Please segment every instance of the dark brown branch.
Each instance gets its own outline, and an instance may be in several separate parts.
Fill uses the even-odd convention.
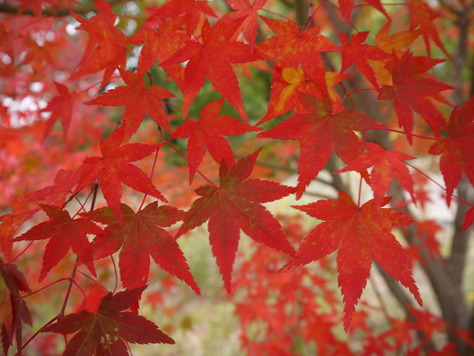
[[[303,25],[307,21],[308,17],[309,2],[306,0],[295,0],[294,7],[294,8],[296,15],[296,21],[299,25]]]
[[[462,232],[462,226],[466,212],[470,208],[465,204],[459,202],[454,221],[454,229],[451,242],[451,253],[447,262],[448,264],[449,272],[454,282],[459,285],[462,285],[462,277],[463,277],[466,260],[466,256],[468,249],[468,243],[471,235],[469,230]],[[466,177],[463,177],[458,187],[457,196],[466,201],[473,201],[472,193],[472,187]]]
[[[42,16],[49,17],[62,17],[69,16],[71,11],[80,14],[85,14],[92,11],[98,11],[93,3],[88,5],[84,5],[73,8],[58,8],[52,7],[42,10]],[[36,16],[31,9],[27,9],[21,12],[19,7],[4,3],[0,3],[0,13],[14,14],[23,15]],[[112,0],[108,2],[112,5],[115,5],[125,0]]]
[[[463,11],[458,13],[457,19],[456,23],[459,28],[459,39],[456,51],[454,55],[453,72],[453,83],[455,87],[453,95],[454,103],[457,105],[462,105],[465,100],[465,96],[463,93],[463,87],[462,70],[466,67],[467,51],[468,45],[469,23],[470,25],[469,17],[470,13],[467,11]]]
[[[429,280],[442,313],[442,317],[450,327],[446,330],[447,332],[449,341],[456,343],[458,352],[462,355],[466,354],[467,344],[456,334],[456,329],[467,329],[469,322],[469,311],[461,286],[452,277],[447,264],[444,260],[431,256],[427,246],[420,240],[416,238],[416,232],[415,227],[411,224],[407,229],[404,235],[405,240],[411,245],[419,247],[420,254],[422,261],[421,266]],[[394,206],[406,206],[406,202],[403,194],[401,194],[401,188],[397,182],[393,182],[388,194],[393,197],[391,204]],[[411,215],[407,208],[401,210],[407,214]],[[390,145],[387,137],[384,142],[388,145]]]
[[[413,305],[413,301],[406,292],[401,286],[399,282],[394,279],[389,275],[376,263],[375,264],[378,271],[383,278],[387,286],[390,290],[392,295],[397,301],[404,310],[406,314],[407,319],[412,322],[416,322],[417,318],[413,315],[410,309]],[[424,347],[424,351],[426,352],[434,348],[430,339],[420,330],[416,331],[418,338]]]
[[[461,286],[452,279],[448,267],[445,262],[438,259],[432,259],[427,247],[420,241],[416,237],[416,231],[414,226],[410,226],[405,233],[404,237],[409,244],[419,246],[421,255],[425,263],[421,265],[429,280],[436,297],[444,319],[450,327],[447,331],[450,342],[455,342],[458,347],[458,351],[462,354],[467,352],[465,342],[456,334],[455,329],[460,328],[467,329],[469,325],[469,310],[466,303]],[[355,93],[360,95],[350,95],[354,106],[360,111],[365,113],[380,122],[385,122],[385,117],[381,116],[377,101],[372,92],[363,91],[365,92]],[[336,32],[343,32],[349,30],[347,24],[343,23],[331,4],[326,1],[325,6],[328,16],[334,27]],[[385,279],[392,293],[403,307],[407,310],[408,297],[405,292],[396,284],[388,278]],[[389,196],[394,196],[392,206],[406,206],[401,188],[397,183],[394,183],[388,193]],[[363,87],[365,82],[360,75],[355,75],[345,81],[345,90],[349,91]],[[382,132],[377,135],[379,140],[387,150],[392,149],[392,143],[388,136],[387,132]],[[419,335],[420,338],[424,345],[428,341]],[[403,211],[409,214],[408,208]]]

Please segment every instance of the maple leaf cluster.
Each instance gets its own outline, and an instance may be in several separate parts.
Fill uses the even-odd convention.
[[[24,293],[35,294],[13,261],[30,249],[43,254],[37,274],[40,291],[63,280],[69,284],[60,313],[39,330],[72,336],[66,344],[64,355],[127,355],[130,343],[175,343],[152,322],[137,314],[141,293],[154,282],[150,258],[166,273],[182,281],[198,295],[202,293],[179,243],[182,236],[206,223],[211,248],[227,294],[252,285],[252,273],[266,283],[247,291],[248,298],[266,300],[270,289],[289,288],[282,296],[291,307],[304,294],[303,315],[321,305],[311,300],[320,288],[331,303],[336,297],[318,276],[301,265],[323,264],[336,251],[335,270],[343,304],[343,326],[346,332],[359,327],[357,305],[375,264],[404,286],[420,306],[424,304],[412,273],[411,253],[397,239],[412,223],[419,230],[431,258],[442,259],[434,234],[438,225],[414,220],[408,207],[426,202],[413,172],[418,169],[408,161],[440,155],[439,168],[444,179],[446,205],[454,200],[469,207],[460,230],[466,231],[474,222],[474,206],[455,195],[463,175],[474,186],[474,97],[455,107],[446,96],[455,88],[436,79],[433,69],[446,60],[432,58],[431,40],[448,59],[452,60],[432,22],[440,15],[422,0],[396,5],[408,13],[406,28],[401,30],[393,20],[394,13],[378,0],[365,0],[364,4],[383,14],[383,24],[372,31],[347,31],[330,35],[324,23],[318,24],[318,16],[332,10],[349,25],[358,7],[353,0],[338,0],[338,10],[324,9],[323,2],[312,8],[304,24],[273,12],[275,0],[228,0],[229,12],[203,0],[170,0],[161,5],[137,10],[137,16],[128,16],[113,2],[94,0],[90,7],[71,1],[18,1],[17,15],[6,16],[0,27],[0,60],[6,64],[0,75],[8,80],[1,86],[6,98],[0,106],[6,122],[0,129],[0,156],[5,162],[0,179],[1,205],[11,206],[11,211],[0,218],[0,299],[9,306],[1,312],[2,346],[6,354],[14,339],[21,354],[23,324],[32,324]],[[335,188],[336,194],[291,208],[320,220],[303,239],[295,241],[266,204],[291,196],[297,200],[313,196],[312,183],[318,180]],[[322,345],[323,340],[331,340],[331,345],[318,351],[350,354],[350,348],[327,331],[337,323],[339,313],[334,309],[329,317],[309,313],[303,339]],[[271,341],[257,345],[244,338],[244,346],[260,354],[286,352],[296,345],[277,328],[288,321],[287,310],[283,309],[265,336]],[[264,78],[267,82],[266,106],[258,117],[251,109],[245,86]],[[233,280],[242,232],[260,246],[251,265],[241,266]],[[423,152],[398,150],[389,138],[395,134],[410,148],[420,138],[432,143]],[[77,312],[64,315],[72,287],[76,285],[85,298]],[[294,173],[296,185],[291,187],[268,160],[283,157],[289,163],[281,169]],[[243,323],[271,312],[263,307],[258,316],[243,303],[236,305]],[[348,172],[357,172],[360,183],[356,195],[343,182]],[[36,103],[30,111],[13,113],[12,101],[31,100]],[[381,111],[375,115],[357,99],[364,91]],[[96,285],[85,292],[75,276],[79,271]],[[100,272],[105,265],[114,269],[115,287]],[[265,262],[277,265],[278,278],[265,273]],[[66,268],[70,275],[54,282],[54,274]],[[410,315],[421,322],[427,317],[414,308]],[[23,82],[41,83],[39,90],[27,89]],[[427,55],[414,54],[420,40]],[[325,325],[326,332],[307,331],[316,325]],[[275,348],[272,340],[285,339],[283,348]],[[423,328],[413,321],[403,328]],[[48,28],[55,29],[53,39],[47,37]],[[186,205],[176,203],[186,193]],[[420,251],[418,262],[428,262]],[[320,177],[328,172],[333,182]],[[61,15],[69,20],[53,20]],[[72,30],[77,38],[67,38]]]

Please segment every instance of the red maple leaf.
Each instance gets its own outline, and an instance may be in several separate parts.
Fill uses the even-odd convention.
[[[229,167],[235,163],[234,155],[228,142],[223,136],[232,136],[242,134],[248,132],[261,130],[229,116],[218,116],[222,107],[223,99],[220,100],[209,103],[201,112],[200,117],[198,121],[190,120],[187,121],[177,129],[170,139],[189,137],[188,144],[188,160],[190,164],[190,183],[192,182],[195,171],[199,166],[207,148],[214,160],[219,164],[223,159]]]
[[[43,188],[35,192],[28,197],[27,201],[32,201],[41,202],[42,204],[59,206],[61,207],[64,203],[66,196],[71,193],[73,188],[77,185],[79,178],[77,172],[60,169],[57,173],[54,181],[54,185]]]
[[[427,97],[433,97],[438,99],[437,95],[441,91],[454,88],[450,86],[436,81],[425,72],[436,64],[445,61],[421,57],[414,57],[410,52],[406,52],[400,59],[396,58],[390,61],[385,67],[392,75],[392,79],[393,85],[384,85],[380,88],[378,100],[392,100],[395,111],[397,115],[400,127],[405,129],[409,142],[412,142],[413,121],[413,111],[418,112],[430,126],[436,136],[438,136],[442,127],[444,127],[444,120],[443,116]]]
[[[112,210],[108,207],[98,209],[92,212],[83,214],[95,221],[108,225],[102,233],[96,236],[93,243],[95,258],[101,258],[111,255],[120,249],[119,264],[123,286],[128,289],[142,286],[147,283],[150,264],[150,256],[166,271],[187,283],[199,295],[200,291],[190,271],[185,258],[177,243],[173,238],[163,227],[169,226],[182,219],[182,211],[170,206],[158,206],[156,201],[136,213],[128,206],[124,204],[121,205],[121,213],[122,223],[118,224]]]
[[[412,0],[408,7],[409,11],[410,25],[410,30],[415,30],[419,25],[419,29],[423,36],[424,40],[427,50],[429,56],[431,56],[430,43],[429,39],[431,38],[435,43],[446,55],[449,59],[453,60],[449,53],[446,50],[438,35],[438,31],[435,26],[434,20],[440,16],[438,13],[433,10],[433,8],[422,0]]]
[[[167,60],[161,63],[162,66],[188,61],[185,68],[184,79],[186,86],[184,93],[183,116],[186,116],[190,105],[208,77],[214,87],[237,111],[246,122],[248,120],[243,104],[238,84],[238,80],[233,71],[231,64],[236,63],[244,63],[262,59],[255,51],[251,52],[251,47],[247,44],[234,40],[241,21],[239,18],[237,21],[219,21],[211,27],[207,19],[202,26],[201,41],[186,41],[186,47],[181,49]]]
[[[174,340],[161,331],[154,323],[133,312],[124,310],[129,309],[139,298],[146,286],[121,292],[115,294],[109,293],[101,301],[96,312],[83,310],[77,313],[70,314],[60,319],[55,323],[44,328],[42,332],[51,332],[66,335],[76,333],[68,343],[64,352],[63,356],[82,356],[103,355],[118,356],[129,355],[126,342],[142,344],[155,343],[175,344]]]
[[[219,267],[227,292],[231,293],[231,276],[240,235],[239,230],[241,229],[249,236],[258,242],[291,255],[295,252],[282,231],[279,223],[267,209],[261,204],[279,199],[292,193],[294,189],[272,181],[256,179],[248,179],[255,165],[259,151],[256,152],[239,160],[229,168],[224,160],[221,163],[219,174],[220,180],[220,186],[206,185],[195,190],[201,197],[194,201],[190,209],[185,216],[184,221],[177,234],[176,238],[189,230],[201,225],[208,220],[209,238],[213,254]]]
[[[8,355],[8,350],[12,344],[15,336],[18,350],[22,350],[22,328],[24,322],[31,326],[32,320],[27,306],[24,300],[20,295],[20,291],[32,293],[24,276],[18,269],[16,265],[9,263],[4,263],[0,257],[0,306],[0,319],[2,343],[4,354]]]
[[[137,70],[138,74],[143,74],[149,70],[158,59],[161,63],[166,60],[179,50],[183,48],[188,37],[185,32],[179,31],[181,27],[181,22],[177,19],[171,19],[168,21],[164,21],[160,22],[158,27],[150,28],[144,28],[128,39],[128,43],[144,44],[144,45],[140,52],[140,56],[138,62],[138,66]],[[171,67],[181,67],[181,64],[173,64]],[[170,69],[171,66],[163,66],[164,70]]]
[[[40,205],[50,219],[37,225],[13,240],[15,241],[31,241],[49,239],[44,252],[42,266],[39,277],[40,281],[44,279],[46,275],[67,253],[71,249],[77,255],[80,262],[86,264],[90,271],[95,275],[95,270],[92,263],[93,257],[92,247],[86,235],[87,234],[98,234],[103,231],[89,219],[85,218],[72,219],[68,212],[56,206]]]
[[[117,68],[121,67],[125,68],[127,58],[126,37],[118,28],[113,26],[117,16],[111,12],[111,4],[102,0],[94,0],[95,5],[100,12],[89,19],[85,19],[76,14],[71,11],[72,16],[81,24],[78,28],[87,31],[90,35],[87,47],[79,65],[79,69],[68,80],[78,79],[85,75],[95,73],[105,69],[101,85],[104,86],[109,82],[112,75]]]
[[[275,66],[273,71],[270,98],[267,113],[258,123],[258,126],[274,118],[282,115],[292,110],[296,113],[301,112],[305,112],[304,105],[307,96],[310,95],[321,99],[325,97],[329,96],[328,87],[337,84],[353,74],[346,74],[321,71],[320,75],[316,76],[311,76],[304,72],[300,65],[296,68],[291,67],[283,68]]]
[[[391,22],[391,19],[389,15],[386,11],[380,0],[365,0],[365,2],[369,5],[373,7],[379,11],[386,17],[389,22]]]
[[[171,0],[160,6],[146,9],[151,13],[147,21],[154,21],[158,20],[163,21],[168,21],[174,19],[180,19],[180,21],[185,27],[188,35],[192,35],[195,31],[200,22],[203,17],[217,17],[213,9],[208,5],[208,1],[204,0]]]
[[[416,235],[419,241],[419,244],[427,248],[429,253],[432,258],[437,258],[440,260],[444,260],[440,252],[440,245],[435,235],[442,230],[441,226],[433,220],[424,220],[422,221],[415,221],[416,231]],[[423,264],[423,259],[421,259],[421,260]]]
[[[345,168],[333,173],[340,173],[350,171],[364,171],[370,167],[374,166],[371,172],[369,182],[374,192],[374,199],[376,203],[381,203],[391,184],[394,176],[399,182],[410,194],[415,202],[413,187],[413,181],[409,171],[406,165],[403,161],[408,160],[415,159],[415,157],[409,156],[401,152],[395,151],[387,151],[378,145],[368,142],[363,143],[370,151],[362,153],[353,160]]]
[[[462,227],[462,232],[466,231],[470,225],[474,224],[474,206],[472,206],[466,213]]]
[[[338,0],[339,10],[340,8],[341,14],[342,16],[347,23],[350,23],[351,21],[351,16],[352,10],[354,6],[354,1],[356,0]]]
[[[159,149],[159,145],[152,145],[137,143],[131,143],[121,146],[122,140],[124,133],[122,126],[109,136],[106,140],[102,140],[100,146],[101,147],[102,157],[90,157],[84,160],[83,164],[79,169],[80,176],[79,183],[75,191],[76,194],[85,187],[90,185],[97,180],[105,199],[120,223],[121,219],[120,210],[120,201],[122,194],[121,184],[123,183],[136,190],[153,196],[167,203],[166,198],[156,189],[151,180],[144,172],[134,165],[129,163],[139,160],[149,155]]]
[[[143,75],[120,69],[121,75],[127,85],[118,87],[110,90],[98,97],[85,103],[90,104],[110,106],[126,106],[125,112],[123,118],[123,124],[125,132],[125,140],[129,139],[138,129],[146,114],[148,114],[157,124],[171,132],[172,130],[168,122],[166,113],[164,109],[162,99],[175,96],[167,90],[157,85],[152,85],[147,88]]]
[[[434,314],[427,310],[418,310],[412,306],[408,306],[408,312],[414,317],[411,321],[412,325],[412,330],[418,330],[424,333],[428,338],[432,338],[434,334],[443,332],[446,327],[448,327],[446,321],[440,317]],[[447,355],[451,353],[444,353],[440,353]]]
[[[341,191],[338,200],[331,199],[318,201],[307,205],[294,207],[305,212],[309,215],[325,221],[316,226],[305,239],[298,250],[296,255],[281,270],[286,270],[295,266],[307,264],[328,255],[337,250],[338,284],[342,291],[344,304],[344,328],[348,330],[356,304],[362,293],[370,274],[371,265],[373,260],[379,264],[386,272],[409,289],[420,305],[422,301],[417,287],[412,277],[409,260],[403,248],[391,232],[394,225],[409,225],[413,221],[409,216],[389,208],[381,208],[372,200],[365,203],[362,207],[358,207],[347,194]],[[387,197],[382,201],[382,206],[388,204],[391,198]]]
[[[27,10],[31,10],[35,16],[40,17],[41,17],[42,13],[42,6],[49,2],[50,1],[32,0],[24,0],[20,2],[19,12],[21,13]]]
[[[408,31],[398,31],[390,35],[391,23],[389,22],[385,25],[377,32],[375,41],[376,47],[390,54],[394,52],[396,53],[409,46],[420,34],[420,32],[416,30]]]
[[[354,7],[354,0],[338,0],[338,4],[342,15],[344,19],[347,23],[351,23],[351,14]],[[387,19],[387,20],[391,21],[390,17],[384,8],[381,3],[381,0],[365,0],[366,3],[381,12]]]
[[[74,129],[77,122],[76,113],[78,102],[77,93],[68,91],[70,90],[64,85],[55,81],[54,83],[59,94],[51,99],[46,107],[39,112],[51,112],[51,115],[45,124],[44,137],[48,136],[51,129],[59,118],[63,127],[65,136],[70,132],[70,128]]]
[[[340,38],[342,43],[341,50],[342,61],[341,72],[343,72],[348,69],[351,65],[355,63],[359,69],[369,81],[373,85],[379,89],[379,85],[372,68],[369,64],[369,60],[373,61],[391,58],[391,56],[379,48],[365,43],[369,32],[359,32],[355,34],[348,40],[344,33],[340,33]]]
[[[443,138],[436,142],[430,147],[429,152],[434,155],[441,155],[440,164],[440,168],[443,175],[446,186],[446,200],[448,205],[450,204],[453,192],[457,186],[461,178],[463,170],[472,185],[474,182],[474,96],[460,108],[456,107],[451,113],[447,129],[448,137]]]
[[[85,310],[93,313],[97,312],[97,311],[102,300],[109,292],[104,286],[95,282],[92,286],[88,288],[86,295],[85,295],[81,304],[77,309],[77,311]]]
[[[268,0],[254,0],[251,5],[250,0],[225,0],[234,11],[229,13],[221,18],[227,21],[231,21],[239,19],[243,19],[241,24],[240,29],[243,33],[245,38],[251,47],[255,45],[258,28],[258,11],[265,5]]]
[[[328,38],[323,35],[319,34],[320,26],[316,26],[302,31],[295,22],[279,20],[261,17],[277,35],[267,39],[257,46],[257,49],[265,54],[270,56],[275,60],[277,65],[283,68],[288,67],[297,68],[300,64],[307,76],[316,77],[324,70],[324,64],[319,53],[339,51],[337,47]]]
[[[306,187],[318,174],[325,166],[333,151],[345,162],[349,162],[364,150],[354,130],[365,131],[379,124],[366,115],[351,109],[334,113],[331,101],[327,99],[310,98],[312,102],[306,101],[307,113],[297,114],[285,120],[271,129],[257,135],[259,137],[300,141],[300,154],[298,158],[298,175],[297,198],[301,197]]]
[[[61,0],[20,0],[19,3],[19,8],[18,13],[22,13],[28,10],[31,10],[35,16],[40,17],[42,16],[42,12],[43,8],[45,8],[54,13],[56,11],[62,9],[66,6],[69,7],[73,7],[77,4],[77,0],[65,0],[67,1]]]

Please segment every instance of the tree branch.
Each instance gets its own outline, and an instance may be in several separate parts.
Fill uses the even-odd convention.
[[[466,256],[468,249],[468,242],[471,235],[469,230],[462,232],[462,226],[465,215],[470,206],[459,202],[457,209],[454,222],[454,229],[451,242],[451,253],[448,259],[447,263],[450,275],[455,283],[461,286],[462,284],[462,279],[466,261]],[[457,195],[462,199],[466,201],[472,201],[472,191],[470,183],[464,175],[458,187]]]
[[[62,17],[69,16],[71,11],[80,14],[85,14],[92,11],[97,11],[97,10],[94,4],[85,5],[79,6],[75,8],[58,8],[52,7],[42,10],[42,16],[51,17]],[[5,3],[0,3],[0,13],[14,14],[23,15],[35,16],[34,12],[30,9],[22,10],[21,12],[19,7],[15,6]],[[109,2],[112,6],[120,3],[125,1],[123,0],[110,0]]]
[[[453,64],[453,82],[455,89],[453,94],[453,98],[456,105],[462,105],[465,100],[465,95],[463,95],[463,87],[462,70],[466,65],[467,52],[468,44],[468,37],[470,21],[469,18],[470,13],[467,11],[462,11],[457,14],[457,19],[456,24],[458,25],[460,33],[459,34],[459,39],[456,51],[454,55]]]
[[[404,310],[406,314],[407,319],[412,322],[416,322],[417,318],[413,315],[409,308],[413,306],[413,301],[399,283],[389,275],[376,263],[374,263],[378,271],[383,278],[387,286],[390,290],[393,297],[397,300],[399,304]],[[426,352],[434,348],[432,344],[430,338],[429,340],[422,330],[417,330],[417,336],[420,341],[424,347],[424,351]]]

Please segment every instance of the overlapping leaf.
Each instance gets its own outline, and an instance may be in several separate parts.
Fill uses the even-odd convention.
[[[32,322],[31,316],[28,308],[25,302],[21,296],[20,291],[31,293],[30,288],[23,274],[18,270],[17,266],[11,263],[4,263],[0,258],[0,316],[1,336],[4,355],[8,355],[8,350],[13,343],[15,337],[18,349],[22,350],[22,334],[23,322],[31,326]]]
[[[339,7],[342,15],[344,19],[347,23],[351,23],[351,17],[352,11],[354,7],[354,0],[338,0]],[[381,3],[381,0],[365,0],[366,3],[379,11],[390,21],[391,21],[391,19]]]
[[[414,57],[410,52],[406,52],[400,59],[394,59],[386,65],[386,69],[392,73],[392,77],[393,85],[384,85],[380,88],[378,100],[392,100],[393,105],[398,118],[399,124],[406,131],[409,142],[412,142],[412,133],[414,124],[413,111],[421,115],[425,121],[429,124],[434,133],[438,136],[442,127],[444,127],[444,119],[441,113],[428,98],[431,97],[438,98],[437,95],[442,91],[453,88],[451,86],[435,81],[436,80],[425,72],[439,62],[443,62],[443,60],[434,60],[422,57]]]
[[[372,261],[376,262],[390,275],[409,289],[420,305],[422,301],[417,287],[411,273],[409,260],[403,248],[391,232],[394,226],[411,224],[412,220],[409,216],[389,208],[380,208],[372,199],[359,208],[346,193],[341,191],[338,200],[331,199],[318,201],[307,205],[294,207],[313,217],[324,220],[313,229],[305,239],[296,254],[282,270],[286,270],[292,267],[306,264],[319,259],[337,250],[338,283],[343,295],[345,316],[344,321],[344,328],[348,331],[354,310],[369,277]],[[390,202],[390,198],[385,198],[382,203],[382,207]]]
[[[273,71],[271,90],[267,113],[258,123],[258,126],[274,118],[284,114],[292,110],[296,113],[306,112],[304,105],[308,95],[322,99],[330,95],[328,88],[337,84],[353,74],[346,74],[322,71],[316,76],[311,76],[303,71],[302,67],[292,68],[293,67],[281,68],[276,66]]]
[[[415,157],[409,156],[401,152],[395,151],[387,151],[378,145],[369,142],[363,143],[370,151],[364,152],[359,155],[344,168],[334,173],[340,173],[350,171],[363,171],[373,166],[370,176],[370,184],[374,192],[374,199],[376,203],[381,203],[392,182],[394,176],[399,182],[410,194],[415,201],[413,186],[413,181],[409,171],[406,165],[403,161],[408,160],[415,159]]]
[[[70,171],[61,169],[57,173],[54,181],[54,185],[48,186],[37,191],[28,197],[28,201],[35,201],[44,204],[48,205],[63,206],[66,196],[71,193],[73,189],[78,183],[79,177],[77,172]]]
[[[143,44],[144,45],[140,52],[137,70],[138,74],[144,74],[150,69],[157,60],[161,62],[166,60],[179,50],[185,46],[185,43],[188,37],[184,32],[180,31],[181,23],[178,19],[171,19],[167,21],[160,22],[158,28],[152,28],[148,27],[144,28],[128,39],[129,43]],[[181,67],[182,66],[179,64],[163,67],[170,74],[173,72],[171,67]],[[149,19],[151,23],[154,20]],[[175,80],[177,78],[171,77]]]
[[[177,129],[170,139],[189,137],[188,146],[187,158],[190,164],[190,182],[192,182],[195,171],[199,166],[207,148],[209,152],[216,162],[220,163],[223,159],[229,167],[235,163],[234,155],[228,142],[223,136],[232,136],[246,133],[247,132],[261,130],[231,117],[218,115],[222,106],[223,99],[209,103],[202,111],[198,121],[190,120],[187,121]]]
[[[435,26],[434,20],[440,16],[437,12],[433,10],[432,6],[428,5],[425,1],[421,0],[412,0],[409,7],[410,29],[414,31],[417,27],[421,31],[429,55],[431,55],[430,37],[434,41],[437,46],[445,53],[448,58],[451,58],[450,54],[447,51],[438,35],[438,31]]]
[[[120,201],[122,193],[121,183],[123,183],[136,190],[153,196],[163,201],[167,201],[161,193],[155,188],[150,179],[144,172],[134,165],[130,163],[141,159],[156,151],[160,147],[157,145],[152,145],[137,143],[131,143],[121,146],[124,133],[123,127],[113,132],[106,140],[101,141],[101,147],[102,157],[91,157],[87,158],[79,169],[80,175],[79,183],[76,189],[76,193],[97,180],[105,199],[120,223],[121,219],[120,210]]]
[[[126,342],[142,344],[155,343],[175,344],[174,340],[160,330],[154,323],[139,315],[130,311],[124,311],[136,303],[146,286],[113,294],[109,292],[101,301],[96,312],[92,312],[84,310],[78,313],[70,314],[60,319],[55,323],[46,327],[41,331],[57,333],[65,335],[76,333],[68,343],[63,356],[87,356],[98,355],[121,356],[129,355]]]
[[[462,230],[463,232],[467,230],[470,226],[474,224],[474,206],[472,206],[466,213],[462,227]]]
[[[451,201],[452,195],[460,180],[463,172],[473,185],[474,182],[474,97],[469,100],[461,107],[453,110],[449,119],[447,130],[448,136],[437,141],[430,147],[429,152],[434,155],[441,155],[440,164],[440,168],[446,184],[446,200],[449,206]]]
[[[379,124],[366,115],[351,109],[333,113],[332,103],[327,99],[310,98],[306,105],[307,113],[292,116],[271,129],[259,134],[258,137],[273,138],[288,140],[300,140],[300,154],[298,158],[298,175],[297,198],[301,197],[306,187],[318,174],[325,166],[333,151],[347,164],[364,150],[357,136],[353,131],[357,130],[365,131]]]
[[[380,88],[374,72],[369,63],[369,60],[376,61],[384,60],[390,58],[391,56],[377,47],[369,45],[365,42],[369,33],[370,32],[358,32],[348,39],[344,33],[340,33],[340,37],[342,45],[341,50],[342,61],[341,72],[343,72],[348,69],[351,65],[355,63],[359,69],[369,81],[373,85],[377,88]]]
[[[171,19],[178,19],[185,27],[188,35],[192,35],[204,17],[217,17],[213,9],[209,5],[208,1],[204,0],[169,0],[161,6],[147,9],[150,11],[149,21],[154,21],[158,20],[163,21],[168,21]]]
[[[78,69],[70,78],[70,80],[80,78],[85,75],[95,73],[104,70],[103,80],[101,84],[104,86],[108,83],[114,71],[120,67],[124,68],[126,63],[127,56],[126,37],[118,28],[114,27],[114,23],[117,16],[111,12],[111,7],[108,2],[101,0],[94,0],[95,5],[101,12],[89,19],[85,19],[76,14],[71,13],[77,21],[82,24],[78,27],[88,32],[90,36],[88,44]]]
[[[126,106],[123,120],[123,124],[125,132],[125,140],[129,139],[138,129],[146,114],[148,114],[157,124],[171,132],[171,128],[168,122],[166,113],[164,109],[162,99],[175,96],[167,90],[157,85],[152,85],[147,87],[143,76],[129,71],[120,70],[122,77],[127,85],[118,87],[110,90],[85,104],[89,104],[111,106]]]
[[[56,206],[41,205],[41,207],[46,213],[50,219],[35,226],[15,239],[14,241],[31,241],[49,239],[45,249],[42,266],[39,277],[40,281],[44,279],[46,275],[67,253],[71,249],[78,257],[80,262],[85,264],[95,276],[95,270],[92,263],[93,257],[92,248],[86,234],[99,234],[103,231],[89,219],[85,218],[72,219],[68,212]]]
[[[258,30],[258,11],[265,5],[268,0],[253,0],[252,4],[249,0],[225,0],[234,11],[227,14],[222,18],[226,21],[233,21],[239,19],[243,19],[241,26],[241,30],[250,46],[253,47],[255,44],[256,39]]]
[[[73,129],[76,123],[77,116],[75,113],[78,104],[77,93],[69,91],[68,87],[63,84],[54,81],[54,83],[58,92],[58,95],[52,98],[48,103],[47,107],[41,110],[41,112],[50,112],[51,114],[46,124],[44,136],[48,136],[53,126],[58,119],[60,119],[64,130],[64,135],[67,136],[72,125]]]
[[[321,27],[317,26],[301,31],[296,22],[279,20],[262,17],[264,20],[276,34],[276,35],[267,39],[257,46],[258,50],[272,57],[278,66],[283,68],[288,67],[297,68],[300,64],[307,76],[316,77],[324,68],[324,64],[319,53],[339,51],[337,47],[326,37],[319,33]]]
[[[249,45],[235,40],[236,34],[242,20],[239,19],[234,21],[219,21],[211,27],[207,20],[203,23],[201,42],[197,41],[188,41],[185,48],[180,49],[176,54],[160,64],[164,66],[177,63],[187,62],[184,77],[186,88],[184,93],[183,116],[186,116],[190,105],[208,77],[214,87],[237,111],[246,122],[247,120],[247,115],[244,108],[238,84],[238,80],[233,71],[231,64],[251,62],[263,58],[252,51]]]
[[[157,202],[152,202],[143,209],[135,213],[130,207],[124,204],[121,205],[121,217],[122,223],[118,224],[110,207],[102,208],[82,215],[89,217],[95,221],[108,225],[103,233],[97,235],[93,241],[95,258],[100,258],[108,256],[120,249],[119,264],[121,279],[124,287],[129,289],[141,286],[147,283],[150,264],[150,257],[166,271],[187,283],[199,295],[200,291],[190,271],[185,258],[177,243],[173,238],[164,228],[182,219],[183,215],[181,211],[170,206],[157,206]]]
[[[221,164],[219,173],[220,181],[220,186],[208,185],[197,188],[196,193],[202,197],[194,201],[190,209],[185,215],[183,224],[180,228],[176,237],[208,221],[209,240],[223,279],[226,290],[230,293],[231,289],[231,276],[241,230],[256,241],[275,249],[291,255],[294,251],[282,231],[279,223],[267,209],[261,204],[279,199],[292,193],[294,189],[272,181],[256,179],[249,179],[256,162],[259,151],[256,152],[239,160],[229,168],[224,160]]]

